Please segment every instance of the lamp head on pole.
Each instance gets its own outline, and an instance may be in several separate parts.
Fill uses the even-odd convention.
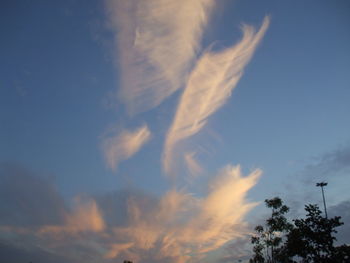
[[[319,182],[321,183],[317,183],[316,186],[318,187],[322,187],[327,186],[328,183],[326,182]]]

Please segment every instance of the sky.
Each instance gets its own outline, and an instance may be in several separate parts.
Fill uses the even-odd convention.
[[[350,3],[346,0],[273,1],[247,0],[119,0],[89,1],[77,0],[55,1],[3,0],[0,9],[0,205],[0,260],[8,262],[102,262],[109,263],[130,260],[134,262],[207,263],[246,261],[251,254],[249,240],[254,225],[261,224],[269,213],[263,203],[265,199],[280,196],[290,208],[290,218],[303,216],[303,206],[310,203],[317,204],[323,209],[321,190],[314,185],[322,181],[328,182],[325,191],[329,216],[341,215],[345,225],[339,228],[338,242],[350,244],[350,197],[348,189],[350,182]]]

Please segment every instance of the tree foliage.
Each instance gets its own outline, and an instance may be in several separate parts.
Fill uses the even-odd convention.
[[[276,197],[265,201],[267,207],[272,209],[272,213],[271,217],[267,219],[265,227],[258,225],[255,229],[257,234],[253,236],[251,241],[253,248],[254,255],[250,261],[252,263],[275,263],[279,262],[284,263],[288,262],[317,263],[343,263],[350,262],[350,246],[345,245],[334,247],[336,228],[344,224],[340,221],[341,217],[337,216],[329,219],[322,216],[322,213],[317,205],[306,205],[305,210],[307,213],[305,219],[297,219],[293,220],[294,224],[288,222],[285,215],[290,209],[285,206],[280,198]]]
[[[257,235],[253,236],[251,240],[252,244],[254,244],[253,250],[254,252],[254,257],[249,261],[253,263],[274,262],[281,256],[279,256],[281,249],[282,239],[284,234],[291,230],[292,224],[288,222],[284,215],[290,210],[283,202],[279,197],[276,197],[272,199],[266,199],[265,202],[266,206],[272,210],[271,217],[266,220],[265,226],[260,225],[256,226],[255,230],[257,233]]]
[[[298,219],[294,220],[295,227],[288,233],[285,249],[289,256],[296,256],[302,258],[304,262],[318,262],[322,263],[333,262],[346,262],[346,247],[335,247],[334,242],[336,239],[333,234],[337,233],[336,228],[343,224],[340,220],[341,217],[337,216],[329,219],[322,216],[322,213],[317,205],[306,205],[305,210],[307,214],[305,219]]]

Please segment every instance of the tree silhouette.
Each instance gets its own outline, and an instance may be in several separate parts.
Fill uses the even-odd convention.
[[[267,219],[265,227],[259,225],[255,228],[257,235],[253,236],[251,241],[254,246],[253,249],[254,254],[250,262],[253,263],[294,263],[298,262],[307,263],[343,263],[350,262],[350,246],[346,245],[335,247],[334,243],[336,239],[333,234],[337,233],[336,228],[342,225],[341,217],[337,216],[331,218],[323,217],[322,213],[317,205],[306,205],[305,210],[307,213],[305,219],[293,219],[294,225],[289,223],[284,215],[290,210],[285,206],[280,198],[276,197],[265,201],[267,207],[272,209],[272,213],[271,217]]]
[[[272,210],[271,217],[266,220],[265,226],[259,225],[254,228],[258,235],[252,236],[251,242],[254,246],[253,249],[254,253],[254,257],[249,261],[252,263],[262,263],[266,262],[271,263],[278,262],[277,259],[281,260],[280,251],[281,250],[282,238],[283,233],[287,233],[292,227],[292,224],[288,222],[284,215],[290,210],[283,202],[279,197],[276,197],[272,199],[266,199],[265,202],[266,206]]]
[[[334,242],[336,239],[333,234],[337,233],[336,228],[342,225],[344,223],[340,221],[341,217],[337,216],[329,219],[322,216],[322,213],[318,206],[309,204],[304,207],[307,214],[305,219],[298,219],[294,220],[295,227],[287,234],[287,240],[285,244],[285,250],[289,257],[297,256],[303,259],[303,262],[318,262],[322,263],[335,262],[349,262],[349,247],[345,245],[338,248],[334,246]]]

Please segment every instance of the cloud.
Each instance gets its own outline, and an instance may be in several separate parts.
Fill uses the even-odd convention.
[[[249,235],[245,235],[236,239],[225,247],[225,249],[224,249],[226,253],[222,253],[221,258],[217,261],[222,263],[231,262],[243,262],[248,261],[252,257],[251,236]]]
[[[52,184],[43,178],[17,165],[0,165],[0,204],[2,208],[0,214],[0,224],[2,229],[9,230],[13,229],[22,232],[28,227],[31,229],[35,229],[44,234],[48,233],[59,234],[63,232],[73,234],[79,232],[90,231],[97,232],[103,230],[104,226],[104,222],[97,207],[95,200],[79,197],[75,198],[75,205],[71,208],[65,204],[65,201]]]
[[[26,245],[26,248],[24,249],[15,244],[6,242],[0,240],[0,261],[8,263],[28,262],[45,263],[63,263],[61,262],[73,263],[73,261],[63,255],[58,255],[49,251],[45,251],[39,247],[29,245],[31,244]]]
[[[209,185],[208,192],[201,197],[197,197],[190,193],[174,189],[170,190],[161,197],[157,197],[134,190],[111,193],[94,197],[92,196],[76,199],[74,207],[64,203],[64,206],[42,207],[47,214],[52,214],[54,209],[63,210],[63,219],[55,225],[49,220],[45,222],[38,217],[40,224],[22,225],[7,223],[0,223],[1,246],[2,244],[11,255],[11,251],[18,251],[18,255],[26,255],[40,263],[47,256],[55,262],[64,255],[65,262],[121,262],[127,258],[136,262],[167,262],[172,263],[189,262],[198,262],[210,252],[220,247],[235,238],[245,233],[244,215],[256,204],[246,202],[246,194],[256,183],[262,171],[256,170],[246,177],[242,176],[239,166],[227,166],[217,175]],[[30,189],[34,189],[36,182],[42,180],[38,177],[36,181],[24,180],[19,182],[11,181],[7,186],[13,189],[19,186]],[[41,193],[35,191],[31,193],[38,202],[46,203],[45,198],[53,194],[40,195]],[[19,211],[23,218],[35,217],[30,209]],[[4,207],[4,212],[16,219],[16,214],[12,211],[13,207]],[[55,192],[54,187],[47,182],[42,181],[47,188]],[[29,178],[36,178],[34,174]]]
[[[117,167],[120,162],[127,159],[131,157],[138,152],[141,148],[151,137],[151,133],[146,125],[144,125],[139,128],[132,131],[125,130],[117,134],[113,134],[109,136],[104,136],[102,142],[102,147],[104,154],[106,162],[111,169],[115,171]]]
[[[103,219],[94,199],[88,198],[77,197],[73,206],[67,203],[52,183],[44,177],[15,164],[0,164],[0,203],[1,207],[0,216],[0,245],[3,253],[0,253],[0,261],[9,262],[19,262],[23,261],[44,262],[82,262],[96,262],[95,258],[98,254],[95,250],[98,245],[95,245],[97,233],[101,234],[104,229],[104,224]]]
[[[320,202],[320,189],[315,187],[317,183],[324,181],[328,182],[328,186],[326,192],[331,191],[337,195],[331,195],[331,202],[338,202],[345,199],[346,188],[344,185],[344,178],[350,171],[350,144],[345,144],[330,151],[322,153],[315,157],[305,161],[309,162],[295,173],[291,174],[289,180],[286,180],[285,186],[285,190],[277,194],[281,196],[285,195],[285,199],[295,208],[290,212],[295,214],[295,216],[300,216],[303,214],[304,200],[315,200],[310,202]]]
[[[329,216],[332,217],[337,216],[341,216],[341,221],[345,223],[344,224],[338,228],[337,229],[338,233],[336,235],[337,240],[337,244],[350,244],[350,200],[346,200],[336,205],[329,207],[328,212]]]
[[[113,228],[114,235],[120,239],[120,243],[115,243],[107,254],[107,258],[113,255],[120,260],[127,255],[132,259],[141,257],[141,262],[148,262],[147,258],[151,256],[155,262],[185,262],[190,259],[202,258],[207,252],[217,249],[235,237],[240,236],[245,232],[243,217],[255,204],[245,202],[245,196],[248,190],[253,187],[262,171],[257,170],[247,177],[242,177],[239,167],[226,166],[209,186],[208,193],[205,197],[199,198],[182,191],[172,190],[168,192],[156,202],[150,202],[143,199],[129,199],[128,205],[129,219],[129,225],[125,227],[117,227]]]
[[[246,194],[256,183],[261,174],[259,169],[243,177],[239,166],[228,165],[221,170],[210,183],[207,192],[197,196],[185,189],[172,188],[160,197],[136,190],[103,194],[96,196],[77,196],[73,202],[64,199],[50,182],[24,171],[18,180],[14,172],[6,170],[0,190],[6,190],[2,193],[4,209],[0,223],[0,236],[9,250],[16,244],[16,249],[24,252],[25,248],[31,250],[31,255],[51,255],[54,263],[59,255],[64,255],[64,262],[118,262],[127,259],[137,262],[157,262],[168,263],[201,262],[209,253],[220,248],[231,240],[246,234],[248,230],[243,217],[257,204],[246,201]],[[177,90],[186,85],[173,122],[167,134],[163,156],[165,171],[170,171],[174,153],[178,143],[198,133],[206,123],[207,119],[223,105],[228,98],[268,27],[269,19],[265,19],[258,33],[250,26],[243,26],[243,38],[237,45],[219,52],[206,51],[196,63],[204,28],[214,4],[215,0],[147,0],[105,0],[111,27],[115,30],[117,51],[121,69],[122,85],[120,96],[132,114],[155,107]],[[102,137],[101,145],[107,165],[115,171],[121,162],[135,155],[152,136],[147,124],[133,130],[112,131]],[[188,171],[194,176],[203,171],[196,160],[194,151],[188,151],[181,156],[186,163]]]
[[[313,177],[314,176],[326,178],[331,177],[335,175],[340,175],[350,170],[350,144],[348,145],[342,146],[332,151],[322,154],[320,157],[316,158],[315,163],[306,166],[303,174],[309,177]]]
[[[188,172],[188,173],[191,177],[195,177],[203,173],[203,169],[202,168],[195,158],[196,153],[195,152],[191,152],[189,153],[185,153],[184,156],[185,162],[187,166]]]
[[[140,0],[106,0],[106,7],[111,27],[116,33],[116,48],[121,71],[122,85],[120,95],[130,111],[135,113],[155,107],[183,85],[187,73],[200,47],[200,41],[211,10],[214,4],[214,0],[179,0],[175,1],[169,0],[150,0],[146,1]]]
[[[112,259],[117,257],[120,253],[121,252],[126,250],[132,247],[133,247],[134,244],[130,242],[128,243],[118,243],[110,245],[110,249],[109,250],[105,256],[105,258]]]
[[[243,70],[251,58],[256,48],[267,30],[269,23],[269,18],[266,16],[259,31],[255,33],[254,28],[247,25],[243,25],[243,37],[241,41],[232,47],[219,52],[213,52],[207,51],[202,55],[189,77],[187,85],[183,93],[177,109],[175,117],[167,135],[164,149],[163,160],[164,171],[169,174],[172,170],[172,165],[175,149],[178,143],[198,133],[205,125],[209,117],[215,112],[227,101],[240,78],[242,76]]]
[[[20,227],[36,227],[47,224],[59,224],[63,222],[67,208],[63,199],[52,184],[46,179],[35,174],[19,165],[11,164],[0,164],[0,208],[0,224],[3,225],[10,225],[9,224]]]
[[[346,244],[350,244],[350,201],[347,196],[346,187],[343,180],[350,170],[350,144],[345,144],[330,151],[322,153],[318,156],[312,159],[309,164],[305,165],[297,174],[291,174],[289,180],[286,179],[285,190],[277,194],[283,199],[287,201],[287,205],[291,208],[289,214],[289,218],[300,218],[305,217],[304,207],[308,204],[318,204],[322,211],[324,210],[322,200],[321,189],[315,184],[323,181],[327,181],[328,185],[325,189],[325,196],[327,204],[327,211],[329,217],[341,216],[341,220],[345,224],[335,229],[339,232],[335,235],[337,239],[336,245]]]
[[[75,206],[72,212],[65,215],[64,224],[60,225],[48,225],[42,226],[39,230],[39,234],[52,234],[59,235],[66,234],[73,235],[80,232],[99,232],[103,230],[105,226],[104,221],[96,204],[95,200],[83,200],[80,198],[76,198]]]

